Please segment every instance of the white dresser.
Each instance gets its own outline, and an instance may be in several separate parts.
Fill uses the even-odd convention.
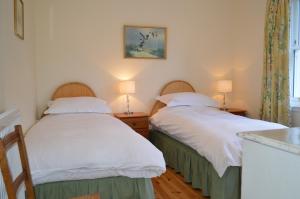
[[[238,135],[244,139],[243,149],[242,172],[242,199],[300,199],[300,128],[289,128],[291,129],[264,131],[244,133]]]

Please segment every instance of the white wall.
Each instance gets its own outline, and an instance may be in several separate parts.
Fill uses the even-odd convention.
[[[191,82],[199,91],[214,96],[214,84],[216,79],[225,78],[234,78],[233,106],[245,107],[253,117],[258,117],[260,104],[263,46],[263,31],[266,0],[220,0],[207,1],[203,0],[189,0],[185,1],[177,0],[155,1],[135,0],[124,1],[112,0],[87,0],[84,4],[78,0],[43,0],[37,1],[25,0],[25,41],[19,40],[13,33],[13,6],[10,0],[1,0],[1,6],[1,35],[0,40],[5,48],[0,48],[1,52],[0,85],[0,111],[16,107],[20,107],[25,123],[25,127],[29,127],[35,119],[35,80],[33,59],[35,59],[37,78],[37,95],[39,112],[42,111],[55,88],[64,82],[73,81],[83,81],[90,85],[96,92],[100,96],[111,102],[114,111],[124,111],[123,100],[118,93],[117,86],[119,80],[128,78],[137,80],[137,93],[135,97],[133,110],[149,111],[154,99],[162,85],[172,79],[185,79]],[[124,24],[168,26],[168,60],[145,60],[123,59],[123,52],[122,37]],[[33,3],[36,8],[35,16],[36,30],[34,34],[33,13]],[[34,42],[36,42],[36,56],[34,56]]]
[[[34,48],[34,22],[33,18],[34,8],[34,4],[33,0],[24,0],[25,10],[25,40],[23,41],[16,37],[14,34],[13,0],[0,0],[0,22],[1,26],[0,31],[0,45],[1,43],[0,52],[0,93],[0,110],[8,110],[14,108],[18,108],[21,112],[23,120],[24,130],[28,129],[35,121],[36,115],[35,85]]]
[[[55,88],[63,83],[71,81],[81,81],[86,83],[94,89],[97,95],[111,102],[114,111],[124,111],[123,100],[118,93],[117,86],[119,79],[135,79],[137,83],[137,92],[134,96],[133,111],[149,111],[154,101],[154,98],[165,83],[175,79],[184,79],[189,81],[200,91],[210,95],[214,95],[214,83],[216,79],[226,77],[231,78],[233,57],[232,50],[232,0],[167,0],[163,1],[157,0],[148,1],[144,0],[87,0],[83,1],[79,0],[37,0],[36,5],[36,62],[37,84],[37,96],[39,111],[41,113]],[[123,59],[123,27],[125,25],[141,25],[164,26],[168,28],[168,58],[164,60],[147,60]]]
[[[234,29],[234,68],[233,72],[234,90],[234,105],[246,108],[250,114],[250,116],[258,118],[261,105],[261,97],[263,62],[264,34],[265,13],[266,7],[266,0],[234,0],[235,11],[234,24],[235,22]]]
[[[19,40],[13,33],[13,6],[11,0],[0,0],[0,23],[3,28],[0,29],[0,41],[1,45],[0,52],[0,111],[16,107],[20,108],[27,128],[35,121],[35,86],[37,90],[37,103],[40,114],[55,88],[64,82],[73,81],[82,81],[87,83],[96,91],[97,95],[109,101],[115,111],[124,111],[124,99],[118,94],[117,85],[120,79],[135,79],[137,83],[137,92],[133,97],[133,111],[149,111],[162,85],[171,80],[178,79],[184,79],[190,81],[198,91],[211,95],[215,94],[214,84],[216,79],[227,78],[232,78],[234,82],[233,102],[232,106],[246,108],[252,117],[258,117],[261,101],[263,54],[264,23],[266,0],[213,0],[209,1],[201,0],[167,0],[163,1],[129,0],[125,1],[117,0],[86,0],[84,4],[79,0],[24,0],[25,6],[25,41]],[[123,58],[123,24],[164,26],[168,28],[168,60],[136,60]],[[35,85],[35,76],[34,64],[36,64],[37,81]],[[35,9],[35,27],[33,21],[34,5]],[[298,121],[294,114],[294,121]]]

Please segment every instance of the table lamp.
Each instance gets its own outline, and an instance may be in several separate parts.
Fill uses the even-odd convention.
[[[225,110],[227,110],[226,105],[226,94],[232,92],[232,80],[219,80],[217,83],[217,91],[221,93],[223,93],[223,105],[222,109]]]
[[[127,114],[129,115],[133,113],[131,112],[130,111],[130,103],[129,94],[134,94],[135,92],[135,81],[122,81],[121,80],[119,89],[121,94],[126,94],[127,110],[128,111],[124,113]]]

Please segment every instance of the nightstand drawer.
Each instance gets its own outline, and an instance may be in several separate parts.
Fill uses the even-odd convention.
[[[149,118],[147,114],[145,113],[140,112],[136,112],[131,114],[121,113],[115,113],[114,116],[122,121],[132,128],[134,131],[148,139],[149,137]]]
[[[221,109],[219,110],[225,111],[231,113],[235,115],[243,116],[246,117],[247,115],[247,111],[243,109],[233,108],[228,108],[225,110]]]
[[[143,129],[134,129],[134,131],[135,131],[141,135],[148,139],[149,137],[149,129],[147,128]]]
[[[242,116],[246,116],[246,112],[242,112],[244,111],[240,112],[232,112],[232,114]]]
[[[149,123],[148,122],[148,118],[146,117],[144,118],[130,118],[122,119],[123,123],[124,122],[132,128],[137,129],[149,128],[148,127]]]

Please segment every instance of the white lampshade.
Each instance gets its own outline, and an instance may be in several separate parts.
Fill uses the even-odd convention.
[[[125,94],[131,94],[135,93],[135,81],[122,81],[120,84],[119,91],[120,89],[120,93]]]
[[[217,90],[218,92],[227,93],[232,92],[232,80],[219,80],[217,83]]]

